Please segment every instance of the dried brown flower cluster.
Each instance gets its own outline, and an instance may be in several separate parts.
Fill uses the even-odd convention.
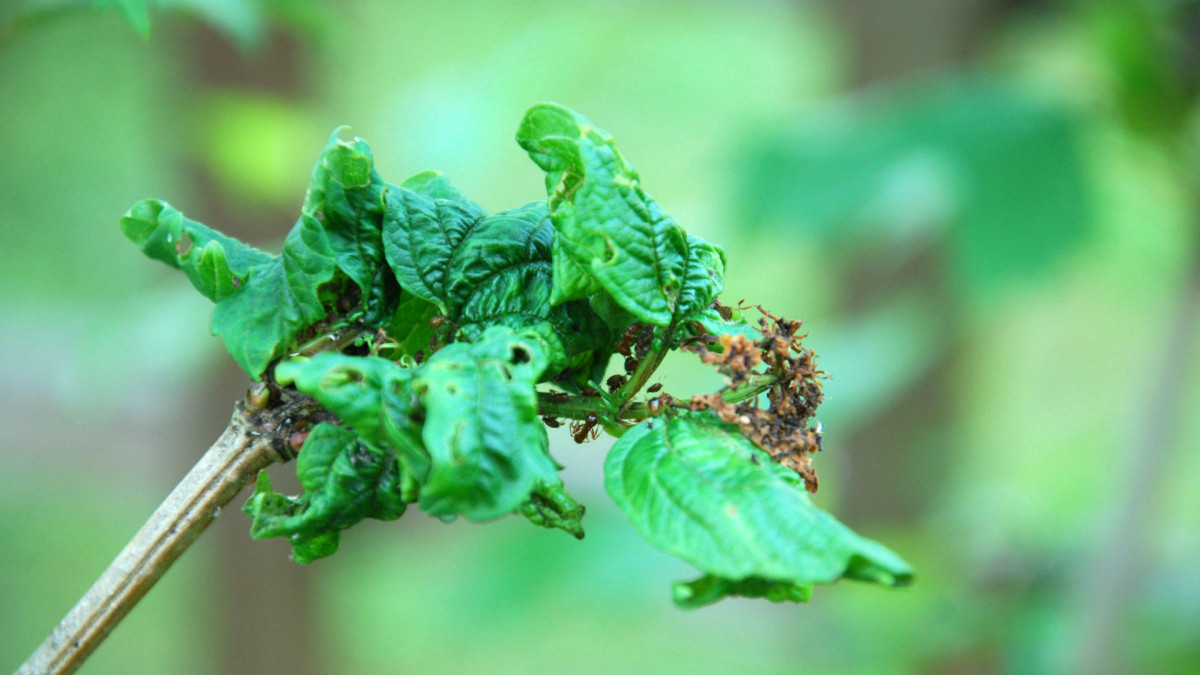
[[[759,306],[753,306],[764,315],[760,320],[761,339],[751,339],[744,335],[706,335],[688,348],[698,354],[704,363],[715,366],[730,382],[719,393],[694,395],[690,401],[690,410],[712,410],[724,422],[737,425],[743,434],[768,453],[772,459],[794,470],[802,477],[809,492],[817,492],[818,480],[810,457],[822,448],[820,428],[809,428],[809,421],[823,398],[820,378],[825,374],[817,369],[813,351],[801,346],[801,322],[774,316]],[[727,400],[726,395],[754,384],[752,380],[764,377],[774,380],[767,390],[768,407],[760,408],[757,394],[737,403]],[[729,310],[720,306],[723,316]]]

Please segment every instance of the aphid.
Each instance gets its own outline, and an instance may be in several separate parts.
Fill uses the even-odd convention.
[[[648,408],[652,416],[653,415],[658,415],[661,410],[662,404],[662,398],[656,397],[651,399],[647,402]]]
[[[625,330],[621,340],[616,347],[616,351],[622,355],[628,357],[631,355],[631,349],[635,339],[641,329],[641,325],[637,323],[633,323]]]
[[[614,374],[607,379],[606,383],[610,391],[614,391],[621,387],[626,381],[626,376],[618,374]]]
[[[594,440],[599,437],[599,416],[594,412],[589,412],[584,420],[571,423],[570,431],[576,443],[582,444],[588,440]]]
[[[446,317],[438,315],[440,316],[435,316],[430,319],[429,324],[430,328],[435,330],[442,326],[445,321],[446,321]]]
[[[654,393],[660,391],[662,388],[662,383],[656,383],[651,385],[647,389],[647,393]]]
[[[553,428],[558,428],[561,426],[561,422],[557,419],[552,417],[543,417],[542,420],[548,427]]]
[[[638,365],[638,360],[632,357],[627,357],[624,362],[624,367],[627,374],[631,374],[637,369]]]

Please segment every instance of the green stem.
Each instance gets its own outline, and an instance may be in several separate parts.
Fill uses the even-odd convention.
[[[674,331],[674,327],[668,327],[660,338],[654,338],[654,342],[660,345],[659,348],[651,348],[630,377],[618,390],[613,396],[619,403],[622,414],[630,401],[647,383],[664,359],[667,353],[666,345],[669,344]]]
[[[729,389],[722,393],[722,398],[729,403],[737,403],[755,397],[768,390],[778,382],[778,376],[774,373],[751,373],[744,384],[734,389]]]
[[[370,333],[358,327],[346,327],[330,333],[324,333],[301,345],[293,352],[288,355],[289,357],[310,356],[323,351],[330,351],[339,352],[350,346],[361,337]]]

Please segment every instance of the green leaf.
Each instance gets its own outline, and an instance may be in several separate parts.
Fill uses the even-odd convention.
[[[398,452],[407,474],[422,483],[429,472],[430,459],[422,443],[417,401],[412,388],[413,371],[382,358],[324,352],[309,358],[286,361],[278,365],[273,374],[281,385],[293,384],[300,391],[313,397],[327,410],[331,412],[356,431],[361,439],[372,444],[390,447]]]
[[[719,249],[689,235],[642,189],[638,174],[624,159],[611,136],[574,111],[549,103],[535,106],[528,111],[517,133],[517,141],[546,173],[549,208],[556,230],[553,246],[555,284],[552,303],[586,297],[602,287],[616,302],[643,321],[664,326],[705,306],[722,289],[724,260]]]
[[[520,508],[520,513],[536,525],[553,529],[560,529],[579,539],[585,538],[582,523],[585,507],[577,502],[564,490],[561,480],[556,479],[553,484],[537,484],[528,499]]]
[[[427,301],[438,304],[444,312],[448,312],[446,286],[451,280],[450,263],[455,251],[486,214],[476,205],[468,201],[437,199],[400,187],[389,187],[385,193],[385,213],[383,225],[383,236],[385,255],[403,289]]]
[[[725,261],[723,250],[693,235],[688,235],[688,255],[685,279],[674,314],[675,318],[686,317],[700,311],[709,305],[723,290]]]
[[[165,202],[151,199],[135,203],[120,220],[122,233],[147,256],[184,272],[193,285],[202,295],[215,302],[225,299],[244,285],[252,267],[272,261],[273,256],[187,218],[182,213]]]
[[[726,597],[735,596],[753,598],[765,598],[773,602],[808,602],[812,597],[812,585],[799,585],[784,581],[773,581],[757,577],[751,577],[736,581],[712,575],[706,575],[692,582],[680,582],[673,585],[673,599],[680,608],[691,609],[714,603]]]
[[[1053,101],[1033,96],[1011,83],[984,77],[937,77],[901,83],[831,109],[826,116],[810,115],[790,128],[774,131],[747,155],[739,171],[739,221],[750,226],[766,225],[823,238],[840,250],[873,251],[876,259],[894,266],[897,255],[926,250],[930,238],[946,234],[953,251],[951,275],[969,291],[984,292],[1043,274],[1089,238],[1094,219],[1079,125],[1073,113]]]
[[[282,355],[300,332],[327,316],[320,291],[322,286],[333,279],[336,269],[334,254],[325,231],[311,215],[303,214],[286,239],[281,254],[270,261],[252,268],[242,289],[218,303],[212,318],[212,332],[222,337],[230,354],[247,373],[257,379],[272,361]]]
[[[468,202],[474,205],[457,188],[453,187],[441,172],[433,170],[427,170],[409,177],[398,186],[422,195],[435,199],[441,199],[458,202]],[[484,209],[475,205],[480,211]]]
[[[420,298],[410,293],[403,292],[390,323],[386,328],[387,335],[396,341],[396,350],[402,355],[415,356],[419,351],[430,352],[430,339],[436,331],[430,323],[433,318],[441,314],[437,305]]]
[[[337,268],[329,238],[319,221],[304,213],[286,238],[281,255],[273,256],[190,220],[164,202],[147,199],[134,205],[121,220],[122,232],[148,256],[184,271],[198,291],[217,303],[211,320],[211,332],[222,337],[231,356],[252,377],[257,379],[273,359],[281,356],[299,333],[326,316],[322,287],[333,280]]]
[[[364,322],[376,326],[395,309],[387,302],[397,295],[391,282],[391,274],[384,260],[382,233],[384,183],[374,169],[372,153],[367,143],[359,138],[344,142],[338,138],[339,128],[333,132],[326,147],[317,160],[313,169],[302,211],[320,222],[328,236],[339,269],[358,285],[362,293],[362,307],[368,311]]]
[[[300,500],[287,497],[274,491],[269,475],[266,470],[261,470],[258,475],[254,492],[241,509],[253,518],[251,535],[255,538],[261,538],[272,535],[256,534],[255,530],[259,527],[266,528],[268,523],[277,523],[294,515],[301,507]],[[340,531],[333,530],[311,534],[294,533],[289,535],[289,542],[292,548],[294,560],[302,564],[331,555],[337,551],[340,543]]]
[[[242,509],[254,518],[251,533],[254,538],[288,536],[297,562],[304,563],[336,552],[338,532],[366,518],[393,520],[402,515],[415,490],[415,483],[403,470],[394,452],[363,441],[354,431],[322,422],[314,428],[301,449],[297,462],[297,474],[305,491],[299,498],[285,498],[271,490],[269,480],[260,475],[258,488]]]
[[[776,596],[799,597],[804,591],[786,588],[833,582],[843,577],[897,586],[911,584],[912,570],[902,559],[881,545],[857,535],[809,501],[800,476],[771,460],[768,455],[738,432],[722,426],[712,416],[698,415],[644,421],[624,434],[614,446],[605,463],[607,491],[644,538],[659,549],[683,559],[718,580],[701,580],[685,587],[692,595],[676,589],[677,599],[684,604],[702,604],[716,600],[712,594],[745,593],[765,588]]]
[[[556,336],[550,341],[563,347],[552,351],[554,366],[550,373],[557,373],[574,356],[589,353],[612,341],[611,330],[583,300],[554,306],[550,303],[553,284],[550,256],[554,230],[544,203],[537,202],[487,217],[471,203],[458,203],[458,208],[450,209],[451,202],[431,199],[400,188],[389,191],[388,214],[384,224],[384,240],[388,258],[406,292],[437,304],[468,341],[475,341],[490,326],[502,325],[519,330],[548,322]]]
[[[538,416],[538,403],[534,386],[550,358],[543,340],[531,332],[516,333],[500,326],[486,331],[477,344],[453,343],[436,352],[418,371],[412,385],[426,410],[423,438],[433,464],[420,496],[420,507],[429,514],[448,519],[460,514],[472,520],[486,520],[514,511],[527,501],[537,485],[551,485],[557,481],[557,470],[548,453],[547,433]]]

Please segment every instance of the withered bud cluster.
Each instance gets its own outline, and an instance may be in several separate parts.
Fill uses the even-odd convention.
[[[817,475],[811,464],[812,455],[821,449],[820,428],[810,428],[809,423],[823,398],[821,378],[825,374],[817,369],[813,351],[802,346],[801,322],[775,316],[758,306],[753,306],[763,315],[759,322],[762,339],[751,339],[744,335],[704,335],[687,348],[697,353],[703,362],[713,366],[729,380],[729,384],[717,393],[692,396],[689,408],[694,411],[711,410],[724,422],[736,425],[744,435],[768,453],[772,459],[794,470],[802,477],[809,492],[816,492],[818,485]],[[752,378],[761,379],[764,375],[773,381],[767,390],[768,407],[760,408],[758,395],[735,403],[728,401],[723,395],[751,385]]]

